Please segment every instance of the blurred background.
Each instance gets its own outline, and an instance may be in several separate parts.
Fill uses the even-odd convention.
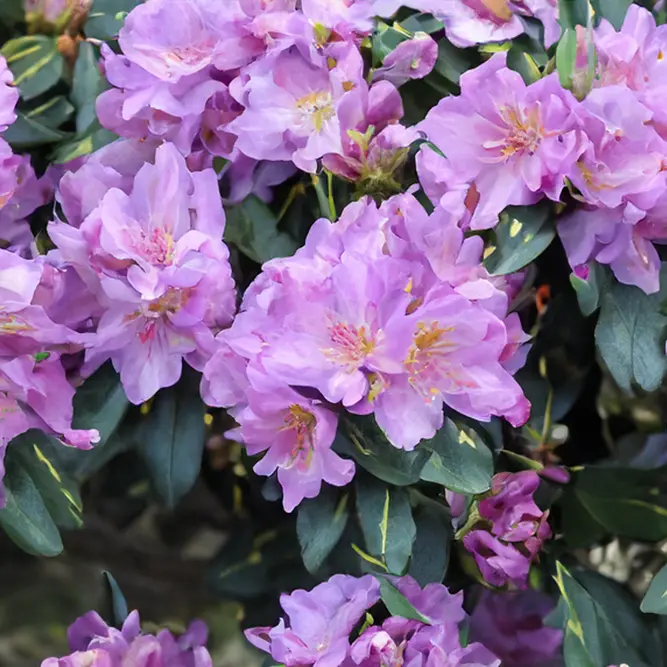
[[[75,531],[62,531],[65,553],[55,559],[35,558],[21,551],[4,534],[0,534],[0,667],[38,667],[45,657],[67,655],[66,629],[71,622],[90,609],[96,609],[104,615],[108,604],[104,570],[111,572],[121,588],[130,609],[139,609],[146,633],[156,631],[154,624],[182,632],[189,619],[205,619],[210,629],[210,650],[216,667],[254,667],[261,662],[259,654],[247,645],[238,626],[244,614],[242,606],[213,593],[210,583],[210,562],[231,537],[219,504],[203,482],[198,483],[174,512],[163,512],[150,498],[150,487],[143,481],[132,483],[136,461],[121,455],[103,474],[93,477],[84,488],[84,527]]]

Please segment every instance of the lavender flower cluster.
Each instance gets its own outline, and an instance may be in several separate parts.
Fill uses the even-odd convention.
[[[460,78],[460,95],[444,97],[417,126],[405,126],[400,86],[430,74],[438,58],[438,43],[424,32],[409,33],[383,61],[369,68],[363,54],[377,16],[389,18],[403,5],[435,15],[456,47],[506,40],[523,33],[525,16],[541,22],[547,48],[560,38],[556,4],[550,0],[410,0],[146,0],[127,15],[115,49],[102,44],[102,68],[110,87],[96,100],[99,122],[122,138],[87,157],[36,176],[29,162],[0,138],[0,464],[7,443],[30,428],[39,428],[72,447],[89,448],[100,439],[97,431],[72,428],[74,388],[109,361],[115,366],[129,401],[138,406],[179,381],[184,362],[202,374],[201,395],[207,405],[225,408],[237,424],[226,436],[243,444],[259,475],[277,475],[287,513],[320,493],[323,482],[342,488],[355,476],[355,464],[332,449],[341,417],[371,414],[394,448],[411,451],[438,432],[451,410],[481,422],[499,416],[518,428],[527,422],[532,407],[514,376],[526,360],[530,339],[513,307],[524,275],[492,276],[484,266],[484,237],[477,232],[495,227],[507,206],[560,201],[566,189],[577,204],[557,225],[572,269],[584,277],[590,260],[609,265],[618,280],[651,293],[660,289],[657,244],[666,241],[667,117],[663,103],[667,81],[667,26],[657,27],[650,11],[632,4],[620,32],[606,22],[578,33],[583,52],[591,39],[598,57],[591,91],[579,100],[552,72],[529,84],[508,66],[508,53],[499,52]],[[507,640],[506,626],[525,619],[498,612],[508,600],[523,597],[539,619],[546,613],[540,595],[526,589],[530,568],[550,535],[549,516],[534,500],[540,477],[533,471],[495,475],[491,490],[468,506],[462,544],[489,587],[517,589],[503,599],[484,593],[470,620],[463,609],[463,596],[435,583],[422,589],[408,577],[394,582],[423,620],[385,615],[380,626],[368,615],[380,600],[378,580],[338,575],[309,591],[296,591],[281,600],[290,623],[248,632],[250,641],[288,667],[385,667],[520,666],[528,651]],[[396,193],[380,203],[365,195],[345,207],[336,221],[319,218],[294,256],[268,261],[239,301],[224,235],[226,220],[218,180],[229,180],[231,203],[253,193],[268,201],[274,188],[300,170],[316,176],[321,167],[339,179]],[[182,637],[142,635],[134,614],[120,630],[109,629],[97,616],[85,616],[70,632],[72,657],[47,660],[42,667],[150,665],[205,667],[211,663],[198,625]],[[546,666],[560,646],[561,632],[540,626],[527,622],[523,640]],[[0,133],[15,121],[18,93],[5,60],[0,59]],[[414,186],[404,193],[395,176],[417,139],[427,140],[416,157],[419,184],[434,206],[425,208]],[[34,238],[27,217],[56,198],[45,237]],[[467,621],[482,644],[461,642],[460,626]],[[449,493],[452,514],[460,503]]]
[[[417,160],[423,187],[435,203],[464,209],[466,228],[477,230],[493,227],[505,206],[533,204],[545,197],[558,202],[566,185],[582,206],[559,221],[558,231],[573,269],[586,273],[585,264],[591,260],[610,266],[619,282],[636,285],[649,294],[659,290],[660,260],[654,244],[667,241],[667,229],[664,222],[667,152],[664,98],[667,70],[663,62],[667,41],[667,27],[657,25],[650,11],[631,4],[619,33],[604,19],[591,34],[579,31],[579,51],[586,54],[588,39],[593,41],[598,64],[592,82],[593,88],[581,102],[561,86],[555,72],[527,86],[521,76],[507,67],[505,53],[499,53],[461,77],[461,96],[442,99],[419,127],[447,155],[445,159],[425,146]]]
[[[194,621],[183,635],[176,637],[168,630],[162,630],[156,636],[142,633],[138,611],[133,611],[128,615],[120,629],[109,626],[96,612],[91,611],[75,621],[68,629],[68,638],[71,654],[62,658],[48,658],[42,662],[41,667],[212,667],[211,657],[205,647],[208,636],[206,625],[200,621]]]
[[[452,593],[444,586],[435,582],[422,588],[412,577],[393,578],[393,584],[417,613],[419,620],[386,614],[377,604],[380,598],[380,585],[377,579],[369,575],[357,579],[346,575],[336,575],[309,591],[299,590],[281,596],[281,605],[289,620],[281,619],[276,627],[253,628],[245,633],[249,641],[287,667],[432,667],[498,667],[502,665],[545,667],[558,664],[556,655],[562,641],[562,631],[542,625],[542,616],[550,610],[549,600],[534,592],[521,593],[511,599],[484,593],[471,618],[463,609],[463,592]],[[504,609],[508,600],[513,603],[513,616],[495,613]],[[468,625],[472,642],[462,641],[463,625]],[[377,625],[370,611],[382,614],[386,619]],[[475,640],[479,637],[485,641],[486,646]]]

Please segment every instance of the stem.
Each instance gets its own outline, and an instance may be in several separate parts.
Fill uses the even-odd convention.
[[[316,192],[322,216],[328,219],[334,221],[330,216],[330,212],[328,198],[324,191],[320,178],[314,173],[311,178],[313,186]]]
[[[326,171],[327,175],[328,191],[328,199],[330,220],[334,221],[337,219],[337,215],[335,203],[333,195],[333,175],[331,171]]]

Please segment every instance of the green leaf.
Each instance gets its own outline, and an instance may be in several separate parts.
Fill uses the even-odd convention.
[[[623,23],[629,7],[632,3],[632,0],[591,0],[591,4],[595,12],[595,19],[600,20],[603,18],[608,20],[617,31],[621,29]]]
[[[566,29],[573,28],[577,25],[588,26],[590,19],[590,11],[589,0],[558,0],[558,15],[560,24]]]
[[[89,37],[106,41],[116,37],[123,24],[125,16],[129,12],[140,3],[140,0],[94,0],[86,22],[84,28],[84,33]]]
[[[477,49],[474,48],[462,49],[456,47],[448,40],[444,36],[438,38],[438,57],[434,67],[434,71],[452,83],[458,85],[461,75],[467,71],[482,63],[482,59]]]
[[[440,484],[451,490],[475,495],[487,491],[490,487],[493,474],[493,457],[490,450],[474,429],[447,416],[444,425],[431,440],[420,443],[419,447],[431,451],[432,455],[421,472],[421,480]]]
[[[100,434],[100,440],[96,447],[102,447],[116,430],[123,418],[129,406],[129,402],[125,394],[119,377],[111,363],[107,363],[83,383],[77,390],[73,401],[74,409],[73,428],[82,429],[97,429]]]
[[[507,67],[519,73],[522,77],[527,86],[537,81],[541,78],[541,73],[537,64],[531,55],[527,53],[517,44],[513,44],[507,54]]]
[[[3,483],[5,488],[6,504],[0,512],[0,524],[11,539],[21,548],[30,554],[51,557],[59,555],[64,550],[59,531],[33,479],[21,462],[11,457],[7,457]]]
[[[636,667],[649,667],[652,663],[646,661],[646,654],[651,651],[649,634],[642,632],[642,625],[637,626],[635,606],[614,590],[614,583],[599,577],[595,582],[589,578],[578,580],[558,561],[555,580],[567,605],[567,620],[564,647],[565,660],[567,667],[607,665],[626,663]]]
[[[413,515],[416,526],[416,538],[414,543],[412,557],[408,572],[422,587],[433,582],[441,583],[445,576],[449,562],[453,532],[450,514],[444,506],[437,502],[424,498],[422,503],[415,508]]]
[[[77,134],[82,135],[89,129],[96,119],[95,103],[98,96],[105,88],[105,83],[100,71],[95,47],[90,42],[82,42],[79,47],[79,53],[74,70],[71,98],[77,110],[76,125]]]
[[[70,141],[58,147],[54,153],[52,161],[56,164],[64,164],[79,157],[82,157],[90,154],[116,140],[118,136],[111,132],[100,126],[98,121],[95,121],[83,137],[76,137]]]
[[[22,98],[27,101],[45,92],[56,85],[63,75],[65,63],[63,58],[58,51],[55,38],[39,35],[33,35],[15,38],[5,43],[0,51],[5,58],[14,76],[14,84],[20,88]]]
[[[401,486],[411,485],[419,481],[422,468],[423,468],[431,453],[420,446],[411,452],[396,448],[389,442],[372,415],[358,416],[348,414],[343,417],[334,445],[338,451],[352,457],[364,468],[376,477],[390,484]]]
[[[63,95],[57,95],[38,107],[26,112],[26,117],[33,121],[52,129],[56,129],[68,120],[74,112],[74,108],[67,98]]]
[[[555,236],[556,231],[552,221],[552,209],[550,203],[543,202],[534,206],[509,207],[501,214],[499,223],[494,229],[495,240],[492,251],[488,253],[484,262],[486,268],[493,275],[503,275],[514,272],[526,266],[538,257],[550,244]]]
[[[401,27],[411,33],[423,32],[429,34],[437,33],[443,30],[444,26],[443,22],[435,18],[430,14],[423,13],[421,14],[412,14],[405,20],[400,23]]]
[[[581,279],[573,273],[570,276],[570,282],[576,293],[582,315],[589,316],[598,309],[601,295],[610,281],[605,268],[596,262],[589,263],[589,274],[586,280]]]
[[[381,598],[391,615],[400,617],[410,620],[416,620],[429,625],[431,624],[430,619],[419,612],[396,587],[389,579],[383,576],[378,576],[377,578],[380,584],[380,592]]]
[[[17,115],[17,120],[3,133],[3,137],[15,150],[26,150],[39,146],[60,141],[68,135],[50,127],[35,118],[31,118],[20,111]]]
[[[641,612],[667,615],[667,564],[654,576],[648,589],[641,603]]]
[[[412,516],[408,494],[405,490],[387,486],[381,482],[369,476],[359,475],[356,480],[357,500],[357,510],[368,553],[385,565],[389,573],[400,575],[406,571],[408,562],[412,553],[412,547],[416,534],[416,527]]]
[[[107,600],[106,605],[108,609],[107,616],[112,626],[117,628],[121,628],[129,613],[128,605],[122,592],[117,582],[110,572],[104,571],[102,572],[107,594]]]
[[[667,369],[667,356],[665,352],[664,331],[667,319],[659,310],[666,296],[667,286],[667,272],[663,269],[661,277],[662,290],[658,293],[647,295],[639,288],[614,282],[602,295],[599,320],[596,327],[595,336],[598,349],[607,367],[620,387],[629,392],[635,383],[647,391],[654,391],[660,386]]]
[[[577,50],[577,35],[575,29],[571,28],[567,28],[559,41],[556,52],[556,66],[560,83],[565,89],[571,89],[576,66]]]
[[[139,450],[146,462],[156,491],[168,508],[173,508],[184,495],[192,488],[199,474],[205,439],[205,406],[200,398],[194,373],[184,368],[184,377],[178,385],[160,391],[156,397],[150,413],[146,416],[141,426],[141,442]]]
[[[61,528],[72,529],[80,528],[83,524],[82,515],[83,508],[79,490],[75,482],[67,473],[61,459],[61,453],[73,451],[54,438],[38,430],[31,430],[15,438],[7,453],[8,458],[14,460],[29,474],[41,496],[54,522]],[[76,449],[77,454],[82,453]]]
[[[596,467],[590,466],[573,474],[572,482],[565,497],[572,493],[590,516],[609,533],[643,541],[658,541],[667,538],[667,495],[663,490],[663,482],[667,467],[649,470],[615,467]],[[576,512],[576,504],[572,509]]]
[[[329,486],[324,486],[317,498],[304,500],[299,507],[297,521],[297,533],[301,547],[302,556],[305,567],[310,572],[316,572],[339,541],[349,518],[348,493],[341,494]]]
[[[233,244],[248,257],[261,264],[273,258],[291,256],[296,250],[298,245],[292,237],[278,229],[278,222],[275,216],[268,206],[255,196],[251,195],[240,204],[226,209],[227,220],[225,230],[225,241]]]

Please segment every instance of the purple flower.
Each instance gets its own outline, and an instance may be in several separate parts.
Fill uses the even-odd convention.
[[[464,536],[463,545],[473,556],[485,580],[491,585],[501,587],[510,583],[519,588],[525,587],[531,561],[538,556],[544,542],[551,537],[551,530],[547,522],[549,511],[542,511],[532,498],[541,481],[536,471],[523,471],[518,473],[500,473],[494,476],[491,493],[478,502],[479,518],[490,526],[490,533],[480,529],[475,529]]]
[[[640,103],[629,89],[623,86],[609,86],[593,90],[580,105],[575,113],[588,139],[588,145],[568,175],[587,203],[613,209],[629,202],[646,211],[653,206],[664,189],[667,178],[665,167],[667,144],[650,125],[653,114],[649,109]]]
[[[344,486],[352,480],[355,470],[354,462],[341,458],[331,450],[337,427],[337,415],[318,401],[305,398],[289,387],[271,386],[269,378],[258,378],[258,389],[249,388],[246,392],[245,401],[248,405],[242,405],[229,411],[240,426],[225,434],[230,438],[243,442],[250,456],[265,452],[263,458],[253,467],[257,474],[268,476],[277,471],[278,480],[283,489],[283,504],[285,511],[290,512],[305,498],[314,498],[319,494],[323,480],[335,486]]]
[[[253,159],[292,160],[301,170],[315,172],[316,160],[326,154],[342,152],[340,123],[338,117],[338,106],[347,93],[360,83],[362,78],[362,64],[359,52],[353,46],[344,51],[334,67],[330,69],[326,58],[319,56],[313,60],[306,57],[295,47],[268,57],[247,68],[242,79],[237,79],[230,89],[234,98],[246,108],[227,128],[237,136],[237,149]]]
[[[539,475],[535,471],[530,470],[517,473],[500,473],[494,476],[492,486],[491,495],[480,501],[478,507],[480,516],[492,523],[492,533],[507,542],[523,542],[536,533],[541,523],[544,512],[536,505],[533,496],[540,483]]]
[[[463,543],[466,550],[471,553],[485,581],[489,584],[496,587],[504,587],[510,585],[521,589],[526,588],[532,557],[523,553],[520,549],[512,544],[505,544],[500,540],[484,530],[473,530],[464,536]]]
[[[213,0],[153,0],[139,5],[128,14],[119,35],[119,44],[129,60],[159,79],[174,83],[183,78],[201,71],[214,63],[221,69],[235,69],[245,64],[264,50],[264,44],[250,35],[243,24],[249,22],[235,0],[231,0],[221,5]]]
[[[398,123],[403,114],[401,98],[395,86],[388,82],[380,82],[369,87],[363,83],[345,96],[338,108],[338,116],[341,127],[342,153],[325,155],[322,161],[324,167],[340,177],[359,183],[362,188],[367,187],[379,190],[397,191],[401,188],[393,179],[394,172],[405,162],[408,147],[420,137],[415,128],[406,128]]]
[[[94,347],[87,352],[84,372],[91,372],[109,358],[119,372],[129,399],[138,404],[148,399],[160,388],[173,385],[180,377],[183,359],[200,370],[214,350],[214,334],[231,321],[235,307],[235,293],[226,247],[221,241],[225,219],[220,200],[216,176],[212,169],[190,173],[183,158],[171,144],[165,144],[156,151],[154,164],[146,163],[139,169],[130,186],[130,179],[106,169],[99,170],[105,175],[97,185],[101,198],[91,211],[87,199],[70,199],[70,204],[80,201],[84,210],[74,219],[83,219],[78,228],[62,222],[50,223],[49,234],[59,250],[54,255],[74,268],[98,300],[104,312],[98,322]],[[110,181],[125,186],[128,190],[108,186]]]
[[[96,612],[90,612],[77,620],[68,630],[68,638],[72,654],[61,659],[49,658],[42,662],[42,667],[123,667],[127,665],[134,667],[212,667],[212,662],[209,654],[205,647],[208,632],[206,627],[201,621],[194,621],[182,637],[174,637],[169,631],[163,630],[156,636],[141,634],[138,612],[133,611],[124,622],[121,630],[108,626]]]
[[[281,595],[281,606],[289,618],[289,628],[282,618],[276,627],[256,628],[246,631],[246,637],[254,646],[268,653],[277,661],[289,667],[312,665],[319,667],[338,667],[346,658],[350,646],[349,635],[365,612],[379,600],[379,582],[369,574],[359,579],[344,575],[336,575],[309,591],[297,590],[288,595]]]
[[[570,264],[574,268],[592,259],[604,264],[609,264],[617,279],[623,283],[637,286],[647,293],[657,292],[660,287],[660,259],[652,239],[660,241],[667,239],[667,235],[661,215],[662,204],[654,208],[649,217],[629,203],[614,209],[598,208],[582,208],[563,218],[558,225],[558,231]]]
[[[544,618],[554,609],[554,601],[546,595],[532,589],[522,591],[497,593],[485,590],[476,605],[470,619],[470,638],[481,643],[501,659],[503,667],[560,667],[562,663],[561,650],[563,639],[563,630],[543,625]]]
[[[46,175],[40,179],[37,178],[31,165],[29,156],[14,156],[15,169],[14,174],[16,185],[5,206],[0,208],[0,243],[7,249],[26,257],[36,254],[34,250],[34,241],[29,222],[25,219],[38,208],[49,202],[53,195],[53,186],[50,178]]]
[[[346,38],[352,38],[357,34],[369,34],[373,28],[373,17],[376,13],[373,6],[373,0],[337,0],[333,3],[329,0],[302,0],[301,7],[303,14],[314,24],[319,24]]]
[[[14,78],[11,71],[8,66],[5,58],[0,55],[0,132],[4,132],[16,119],[15,107],[19,99],[19,89],[13,85]]]
[[[435,665],[446,667],[461,667],[465,665],[472,667],[497,667],[500,661],[480,644],[471,644],[465,648],[461,647],[459,636],[459,624],[468,617],[462,607],[463,593],[451,594],[444,585],[433,583],[428,585],[422,590],[416,582],[407,576],[393,580],[397,587],[420,612],[429,617],[431,625],[427,625],[415,620],[409,620],[399,617],[390,617],[380,627],[374,626],[366,629],[352,645],[345,667],[399,667],[406,665],[417,667],[428,667]]]
[[[558,201],[567,174],[586,147],[581,134],[576,128],[573,110],[577,103],[570,93],[562,89],[554,73],[527,87],[519,74],[506,68],[506,54],[500,52],[478,68],[467,72],[461,78],[461,96],[442,99],[419,126],[447,157],[463,180],[474,184],[480,198],[470,223],[473,230],[495,226],[499,214],[506,206],[530,204],[545,196]]]
[[[409,80],[422,78],[428,75],[434,68],[438,55],[437,43],[426,33],[418,32],[410,39],[402,42],[390,53],[384,58],[383,66],[373,72],[373,81],[386,80],[399,87]]]
[[[664,60],[664,53],[667,46],[667,29],[663,26],[656,26],[655,19],[649,10],[634,4],[629,7],[621,30],[617,32],[609,22],[603,19],[595,32],[594,39],[598,61],[597,76],[594,81],[595,86],[623,85],[632,90],[638,100],[653,111],[654,117],[652,124],[663,137],[667,139],[667,114],[661,101],[665,93],[667,82],[667,64]]]

